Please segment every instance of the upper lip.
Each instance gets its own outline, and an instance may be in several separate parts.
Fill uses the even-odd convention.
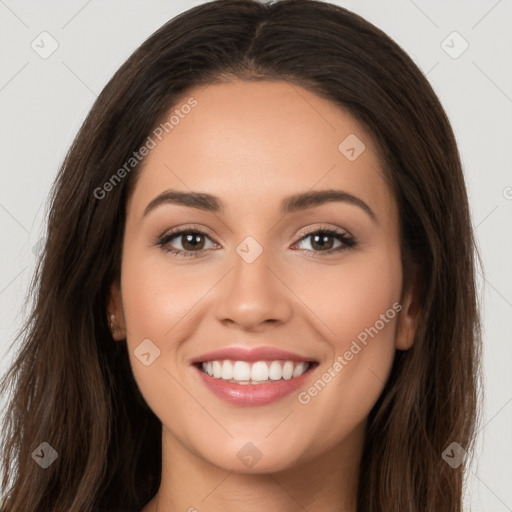
[[[278,360],[301,361],[307,362],[314,361],[312,358],[302,356],[298,354],[283,350],[271,347],[259,347],[250,349],[241,347],[227,347],[203,354],[191,360],[192,364],[200,363],[208,361],[223,360],[227,360],[246,361],[251,362],[267,360]]]

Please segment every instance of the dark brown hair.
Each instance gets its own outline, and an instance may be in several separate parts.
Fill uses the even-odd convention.
[[[101,200],[94,193],[130,158],[179,98],[191,87],[236,78],[247,80],[285,80],[297,84],[342,107],[366,127],[378,145],[386,175],[399,208],[404,286],[411,286],[416,275],[422,317],[412,349],[397,352],[390,377],[369,418],[358,488],[358,511],[461,512],[465,463],[453,470],[440,455],[454,441],[470,452],[478,410],[480,329],[475,283],[476,249],[471,227],[465,183],[455,139],[446,115],[427,79],[399,46],[369,22],[343,8],[315,0],[285,0],[263,4],[253,0],[222,0],[199,5],[172,19],[145,41],[113,76],[96,101],[62,164],[51,196],[46,247],[30,288],[35,306],[18,336],[19,352],[1,387],[12,394],[2,428],[4,476],[2,482],[4,512],[93,511],[139,511],[158,490],[161,467],[161,424],[144,401],[133,378],[125,344],[113,342],[107,323],[107,301],[111,282],[119,279],[126,203],[142,165],[137,166]],[[57,461],[43,471],[30,455],[45,440],[59,453]]]

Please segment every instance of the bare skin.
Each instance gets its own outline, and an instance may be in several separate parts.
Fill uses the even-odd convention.
[[[386,183],[375,143],[361,125],[343,110],[300,87],[284,82],[250,82],[237,80],[187,92],[180,105],[192,96],[199,102],[150,152],[128,205],[120,287],[112,286],[109,309],[120,325],[114,338],[127,340],[133,372],[143,396],[162,423],[163,468],[160,490],[142,512],[184,511],[237,512],[356,511],[357,481],[367,416],[380,395],[390,371],[396,349],[407,350],[412,345],[417,324],[417,308],[412,286],[402,280],[397,205]],[[216,397],[203,383],[191,360],[209,351],[230,346],[253,348],[263,345],[288,350],[319,362],[302,389],[302,402],[297,391],[265,406],[240,407]],[[374,214],[354,202],[334,201],[284,214],[278,208],[289,195],[330,189],[342,190],[364,201]],[[170,203],[161,204],[144,215],[145,208],[157,196],[170,189],[216,195],[225,208],[215,213]],[[189,259],[169,253],[156,243],[161,235],[176,227],[204,232],[196,248],[188,244],[184,235],[177,235],[165,248],[195,253]],[[133,352],[147,338],[160,349],[160,355],[146,367]],[[349,134],[355,134],[366,147],[352,162],[338,146]],[[264,251],[250,264],[235,249],[250,235]],[[353,357],[344,356],[366,327],[384,325]],[[331,234],[322,246],[314,241],[315,232],[333,228],[357,241],[351,248]],[[249,468],[236,455],[249,442],[258,448],[262,458]],[[307,391],[330,370],[331,379],[316,393]],[[339,372],[331,370],[339,355],[347,362]],[[402,309],[391,317],[394,304]]]

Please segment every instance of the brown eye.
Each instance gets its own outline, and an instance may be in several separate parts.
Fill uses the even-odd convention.
[[[182,230],[175,230],[163,236],[157,243],[165,251],[169,253],[185,257],[192,257],[197,256],[209,248],[204,246],[209,239],[213,246],[216,245],[206,233],[195,229],[184,229]]]
[[[316,250],[328,250],[333,248],[334,242],[334,237],[329,234],[316,234],[311,236],[311,246]]]
[[[205,243],[203,235],[199,233],[195,232],[190,232],[185,234],[185,233],[180,235],[182,238],[182,245],[184,249],[188,251],[199,250],[203,249]]]
[[[310,248],[306,247],[301,249],[315,252],[320,254],[325,252],[325,255],[336,253],[343,250],[353,248],[356,244],[355,239],[346,233],[341,231],[323,229],[312,232],[302,237],[298,244],[310,239]],[[337,240],[339,245],[335,245]]]

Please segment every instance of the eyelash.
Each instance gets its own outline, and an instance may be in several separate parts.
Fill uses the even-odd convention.
[[[185,258],[192,258],[197,257],[209,249],[202,249],[198,251],[190,251],[171,249],[166,246],[170,241],[184,234],[199,234],[211,239],[208,234],[201,230],[193,226],[186,228],[178,228],[169,232],[162,236],[157,238],[156,245],[160,246],[162,250],[173,255]],[[303,249],[304,250],[316,253],[321,257],[327,256],[347,250],[353,249],[357,244],[356,239],[343,231],[331,228],[322,228],[302,234],[300,239],[295,243],[298,243],[307,238],[313,235],[320,234],[333,236],[343,244],[339,247],[334,249],[330,249],[326,251],[318,251]]]

